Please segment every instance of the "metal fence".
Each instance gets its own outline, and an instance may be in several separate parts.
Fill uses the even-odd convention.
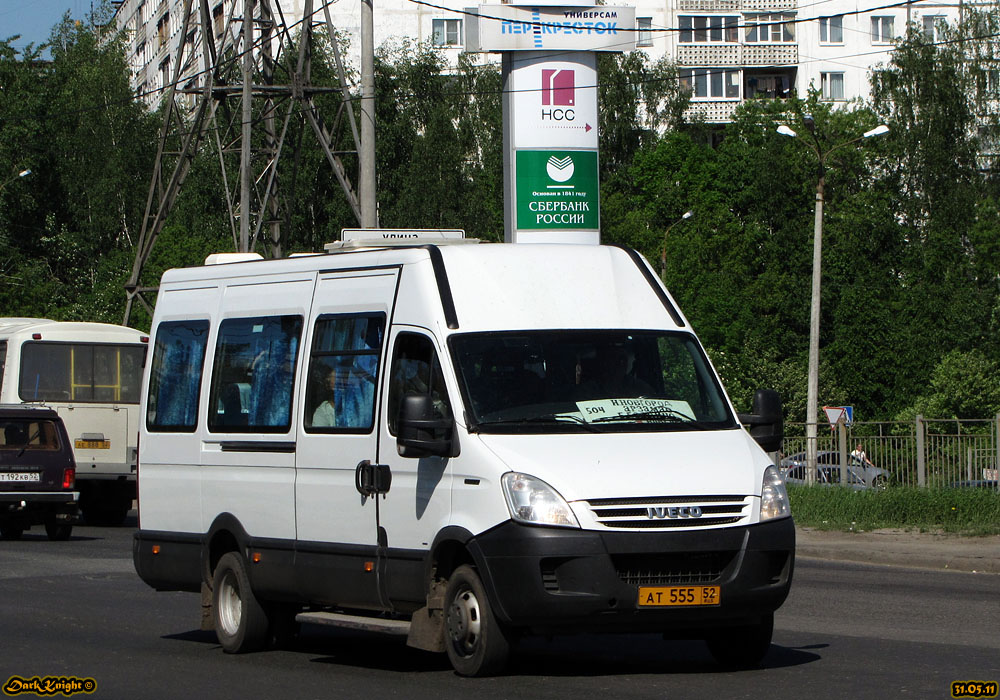
[[[989,488],[998,491],[998,442],[1000,438],[1000,413],[994,419],[929,419],[919,416],[912,422],[897,421],[840,423],[833,429],[828,423],[818,425],[817,452],[833,452],[832,462],[840,464],[840,446],[845,444],[848,454],[859,445],[874,466],[887,472],[889,484],[933,487],[970,486]],[[786,424],[786,433],[780,458],[786,461],[806,451],[805,423]]]

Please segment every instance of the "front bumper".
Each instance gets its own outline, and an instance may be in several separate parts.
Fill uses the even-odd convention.
[[[794,566],[795,532],[791,517],[776,521],[741,527],[667,533],[605,532],[526,526],[509,522],[476,537],[469,543],[498,618],[508,625],[543,632],[598,630],[635,632],[656,631],[680,637],[697,635],[707,629],[753,624],[782,605],[788,594]],[[714,606],[654,608],[638,606],[640,585],[719,585],[721,604]]]

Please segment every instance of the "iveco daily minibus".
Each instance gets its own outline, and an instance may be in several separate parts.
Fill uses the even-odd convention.
[[[406,633],[409,645],[446,653],[460,675],[486,675],[501,672],[512,644],[524,635],[580,632],[656,632],[672,638],[703,639],[724,665],[756,665],[769,648],[774,613],[788,594],[793,569],[794,531],[782,478],[765,449],[775,450],[782,431],[780,403],[773,392],[758,391],[752,413],[738,416],[690,325],[644,259],[633,251],[610,246],[478,244],[461,240],[433,244],[418,240],[405,244],[328,245],[328,253],[265,261],[244,255],[211,256],[205,266],[167,271],[161,281],[151,332],[154,346],[144,376],[138,474],[139,528],[134,541],[134,564],[141,578],[156,589],[201,592],[225,652],[256,651],[288,636],[299,622],[324,622]]]

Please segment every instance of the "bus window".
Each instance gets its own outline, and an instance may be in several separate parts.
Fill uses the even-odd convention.
[[[145,346],[83,343],[29,342],[22,344],[19,394],[22,401],[65,401],[95,403],[139,403],[142,361],[145,353]]]

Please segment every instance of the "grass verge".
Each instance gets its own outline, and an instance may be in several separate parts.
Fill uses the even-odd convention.
[[[883,528],[895,528],[925,531],[941,531],[958,534],[979,536],[1000,534],[1000,493],[986,489],[934,489],[911,487],[893,487],[883,491],[869,490],[856,491],[844,488],[815,486],[787,485],[793,514],[797,524],[818,529],[867,531]]]

